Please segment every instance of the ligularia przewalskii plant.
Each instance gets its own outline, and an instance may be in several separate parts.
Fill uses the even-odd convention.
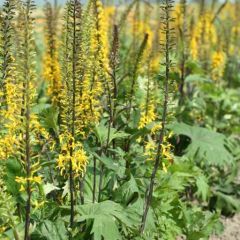
[[[2,158],[15,158],[22,164],[22,176],[16,176],[16,180],[20,185],[19,192],[23,191],[27,194],[25,206],[25,230],[24,239],[29,239],[30,216],[32,201],[33,190],[36,189],[36,184],[41,184],[41,176],[37,174],[40,168],[38,157],[39,158],[38,152],[34,151],[34,146],[42,143],[41,137],[47,137],[47,133],[40,125],[38,121],[38,117],[32,112],[32,108],[35,103],[36,94],[36,77],[34,69],[34,55],[35,57],[33,34],[33,23],[32,12],[34,8],[34,4],[30,1],[20,3],[19,10],[19,19],[17,32],[19,39],[19,47],[16,56],[16,62],[13,53],[13,45],[14,40],[12,27],[14,14],[16,10],[13,6],[15,1],[8,1],[5,6],[6,15],[4,21],[5,28],[3,32],[3,48],[7,50],[3,54],[5,58],[3,64],[4,70],[2,79],[3,91],[2,112],[2,119],[5,133],[2,139],[1,150]]]
[[[207,239],[213,234],[220,234],[221,224],[219,220],[221,214],[228,216],[234,214],[240,209],[239,198],[239,185],[237,181],[239,155],[240,78],[237,72],[240,60],[239,53],[240,26],[238,12],[240,2],[200,1],[194,3],[184,0],[177,2],[170,0],[149,1],[133,0],[127,3],[96,0],[67,0],[63,7],[54,2],[46,1],[43,7],[36,6],[33,0],[5,0],[0,11],[0,228],[0,239],[30,240],[90,240],[164,239],[174,240],[180,237],[197,240]]]

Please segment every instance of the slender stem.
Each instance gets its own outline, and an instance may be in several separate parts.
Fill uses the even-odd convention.
[[[144,37],[143,41],[139,49],[134,66],[133,73],[132,72],[131,86],[129,100],[129,109],[127,117],[127,122],[130,119],[131,115],[132,103],[135,92],[135,87],[137,78],[137,74],[140,61],[142,57],[142,55],[145,49],[148,39],[148,34],[146,33]]]
[[[31,165],[30,160],[30,144],[29,127],[29,109],[27,109],[26,120],[26,125],[27,123],[26,130],[26,153],[27,177],[28,178],[27,183],[27,189],[26,187],[28,197],[27,199],[26,208],[26,212],[25,229],[25,235],[24,240],[28,240],[30,239],[29,232],[30,220],[31,202],[31,187],[29,179],[31,172],[31,168],[30,170]],[[28,100],[27,101],[28,103]]]
[[[71,201],[70,205],[71,203],[70,218],[70,227],[73,228],[74,222],[74,184],[72,166],[72,161],[70,161],[69,166],[70,164],[69,168],[69,172],[70,176],[69,180],[70,188],[70,203]]]
[[[185,67],[186,61],[186,48],[185,44],[186,38],[186,33],[187,29],[186,24],[186,0],[183,0],[180,2],[181,6],[181,15],[183,19],[183,21],[182,25],[179,30],[180,34],[181,46],[181,53],[180,72],[180,81],[179,90],[180,96],[179,101],[179,105],[182,105],[184,102],[184,94],[185,96],[184,89],[185,81],[186,69],[186,65]]]
[[[125,124],[126,125],[127,125],[131,117],[131,113],[132,107],[133,99],[135,95],[135,91],[137,78],[138,70],[141,59],[147,43],[149,35],[146,32],[145,35],[138,52],[136,58],[136,60],[134,64],[133,71],[131,78],[131,86],[129,98],[128,105],[128,109],[126,118],[127,120]],[[128,152],[130,148],[130,140],[131,139],[127,138],[124,144],[125,144],[124,148],[125,152]],[[126,169],[129,170],[130,165],[130,161],[126,161]]]
[[[103,149],[103,145],[100,153],[100,157],[102,154],[104,150],[104,154],[105,153],[107,153],[108,147],[109,145],[110,133],[113,120],[113,111],[114,99],[112,96],[112,91],[114,88],[112,89],[112,85],[110,81],[109,80],[107,75],[103,74],[103,75],[105,79],[105,84],[104,86],[106,91],[107,97],[107,101],[109,108],[109,116],[108,127],[107,140],[106,144],[105,149]],[[100,164],[100,174],[99,178],[98,195],[98,201],[100,201],[101,197],[102,182],[103,180],[104,165],[101,163]],[[93,1],[94,7],[94,13],[96,17],[96,29],[99,30],[100,30],[99,21],[99,16],[97,4],[96,0]],[[100,52],[100,48],[101,44],[99,36],[99,33],[97,36],[98,48],[96,52],[96,54],[99,54]],[[103,67],[103,64],[101,58],[100,61],[100,66]]]
[[[113,33],[113,37],[111,53],[110,59],[111,73],[110,75],[112,79],[113,89],[113,97],[112,122],[112,126],[115,127],[115,122],[116,106],[115,101],[117,100],[118,92],[117,79],[116,72],[117,74],[118,60],[119,42],[118,30],[118,26],[116,25],[114,25]]]
[[[221,5],[216,12],[211,22],[214,23],[217,18],[222,11],[226,6],[228,4],[229,0],[225,0],[224,3],[221,4]]]
[[[99,179],[98,194],[98,202],[102,201],[101,200],[101,196],[102,186],[103,179],[104,167],[102,163],[100,163],[100,174]]]
[[[28,197],[27,200],[26,207],[26,211],[25,230],[25,240],[29,240],[30,239],[29,232],[30,220],[31,202],[31,184],[29,179],[31,174],[31,170],[30,151],[30,118],[29,99],[29,92],[28,94],[29,88],[29,78],[26,79],[28,79],[26,88],[27,90],[26,102],[27,106],[26,113],[26,142],[25,148],[26,160],[26,164],[27,170],[26,168],[27,176],[27,189],[26,187]]]
[[[206,2],[205,1],[207,0],[200,0],[200,7],[199,16],[202,16],[204,14],[205,10]]]
[[[217,0],[212,0],[211,7],[211,11],[213,12],[215,8],[215,6],[217,2]]]
[[[147,72],[147,92],[145,106],[145,116],[148,116],[148,110],[149,112],[148,106],[149,108],[150,94],[150,63],[148,63]]]
[[[84,203],[84,177],[80,177],[79,179],[79,183],[80,195],[80,199],[82,206]]]
[[[113,36],[112,48],[111,55],[111,64],[110,64],[112,71],[111,75],[113,84],[113,94],[112,119],[112,127],[115,128],[116,109],[116,103],[118,95],[118,91],[117,76],[118,57],[119,45],[118,26],[116,25],[114,25]],[[112,143],[112,147],[114,150],[116,145],[115,143],[115,139],[113,139]]]
[[[27,194],[26,211],[25,222],[25,229],[24,240],[30,240],[29,230],[30,224],[31,201],[31,183],[29,179],[31,175],[31,169],[30,148],[30,95],[29,97],[30,91],[30,81],[31,77],[30,76],[29,55],[30,48],[29,44],[30,34],[29,29],[30,19],[30,15],[29,17],[30,12],[31,0],[28,0],[26,6],[25,14],[24,43],[24,57],[25,61],[24,76],[26,82],[24,84],[24,96],[26,104],[25,113],[25,125],[26,123],[25,130],[25,158],[26,170],[27,184],[26,188]]]
[[[100,202],[101,198],[102,182],[103,182],[104,170],[104,166],[101,162],[100,164],[100,174],[99,181],[98,196],[98,202]],[[109,146],[110,135],[111,129],[111,115],[110,117],[108,127],[107,140],[106,145],[104,151],[105,155],[106,154]],[[101,157],[103,150],[102,148],[100,155]]]
[[[13,233],[15,240],[20,240],[20,238],[16,229],[17,228],[13,228]]]
[[[72,137],[75,141],[75,129],[76,111],[75,107],[76,103],[76,66],[77,62],[76,35],[76,19],[77,3],[78,5],[77,0],[74,0],[73,5],[73,27],[72,46],[72,114],[71,133]],[[71,208],[70,221],[70,227],[73,228],[74,222],[74,206],[75,202],[74,185],[74,176],[72,166],[72,158],[71,158],[69,171],[70,193]],[[73,156],[73,152],[72,141],[70,144],[70,156],[72,157]]]
[[[165,31],[165,40],[166,38],[165,47],[165,74],[164,95],[164,100],[162,118],[162,125],[159,136],[158,143],[157,153],[156,155],[154,167],[151,175],[150,182],[149,186],[146,192],[145,204],[140,227],[140,233],[142,234],[144,230],[149,209],[151,204],[153,192],[155,178],[157,173],[157,171],[161,162],[162,153],[162,145],[164,137],[165,132],[165,128],[167,116],[168,107],[169,91],[169,75],[171,62],[170,61],[170,47],[171,49],[170,42],[170,9],[171,5],[169,1],[170,0],[165,0],[165,4],[164,8],[165,14],[166,27],[164,31]]]
[[[93,162],[94,166],[93,167],[93,197],[92,202],[94,203],[96,200],[96,157],[94,157]]]

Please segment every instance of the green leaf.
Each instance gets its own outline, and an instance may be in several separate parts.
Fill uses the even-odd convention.
[[[57,136],[59,128],[58,125],[58,118],[59,112],[57,108],[55,107],[49,107],[45,109],[41,112],[40,118],[41,120],[41,124],[44,125],[42,126],[48,130],[52,130]]]
[[[115,172],[120,178],[124,177],[125,171],[125,161],[124,163],[121,161],[117,161],[111,158],[104,155],[102,156],[97,155],[96,153],[92,152],[92,154],[96,157],[106,166],[106,168],[111,170]]]
[[[16,231],[17,235],[20,239],[24,239],[24,223],[21,223],[16,226],[14,227],[16,228],[12,228],[8,230],[4,233],[4,237],[7,237],[7,239],[5,240],[14,239],[15,239],[14,235],[14,231]],[[30,225],[30,233],[32,230],[32,225]],[[1,234],[0,236],[1,238]],[[6,238],[2,238],[4,239]]]
[[[188,136],[191,140],[191,142],[188,146],[186,150],[187,156],[193,159],[197,157],[200,161],[204,161],[205,165],[213,165],[223,167],[223,166],[233,164],[234,160],[232,155],[226,147],[227,143],[227,139],[224,135],[205,128],[193,126],[188,125],[184,123],[176,123],[170,126],[170,127],[175,134]]]
[[[131,174],[131,177],[129,181],[125,182],[122,186],[118,188],[116,194],[116,198],[123,202],[127,205],[131,202],[132,202],[137,199],[137,198],[139,194],[139,190],[136,182],[133,176]]]
[[[55,190],[59,190],[61,188],[59,188],[55,186],[53,186],[55,185],[51,183],[47,183],[43,185],[43,187],[45,195],[46,195]]]
[[[36,234],[40,237],[38,238],[44,238],[44,240],[64,240],[68,239],[67,231],[65,227],[64,222],[60,220],[55,221],[57,222],[48,221],[50,220],[46,220],[40,224],[39,229]]]
[[[201,209],[197,207],[193,207],[189,208],[186,204],[182,203],[181,205],[182,215],[181,221],[182,229],[187,239],[192,240],[208,239],[211,234],[218,228],[220,223],[219,220],[219,214],[215,213],[212,213],[208,211],[204,211]]]
[[[92,203],[83,205],[76,208],[78,214],[74,220],[81,222],[87,220],[93,220],[93,226],[91,232],[94,236],[94,240],[101,240],[102,238],[105,240],[117,240],[122,239],[121,235],[118,229],[120,223],[128,227],[132,227],[136,222],[132,220],[133,216],[137,214],[133,211],[129,211],[123,207],[119,204],[109,200],[104,202],[96,203]]]
[[[102,236],[104,239],[105,240],[118,240],[122,239],[122,238],[119,232],[118,227],[116,223],[116,219],[113,218],[115,217],[111,217],[103,215],[104,216],[96,216],[94,220],[93,225],[91,232],[94,236],[94,240],[102,240]]]
[[[9,192],[16,196],[17,195],[19,194],[19,185],[15,180],[17,176],[22,176],[23,174],[21,164],[15,159],[8,159],[6,165],[6,175],[4,176],[4,180],[6,185]]]
[[[64,198],[68,193],[69,195],[70,191],[69,181],[66,181],[63,188],[62,198]]]
[[[106,127],[102,121],[100,124],[96,126],[94,130],[95,134],[97,137],[101,145],[102,146],[106,145],[108,140],[108,145],[114,139],[124,138],[130,135],[124,132],[118,130],[114,128],[110,128],[110,130],[107,126]]]
[[[45,110],[50,108],[52,106],[50,104],[43,102],[41,102],[37,104],[33,107],[32,111],[37,114],[39,114]]]
[[[15,159],[8,159],[6,164],[7,170],[8,173],[17,174],[21,174],[21,170],[22,168],[20,162]]]
[[[203,201],[206,201],[208,199],[209,193],[209,186],[207,182],[207,178],[203,175],[198,176],[196,178],[197,194],[197,195],[202,198]]]
[[[224,194],[225,193],[219,191],[215,191],[214,193],[217,197],[217,207],[220,209],[224,209],[228,211],[228,212],[232,212],[232,213],[240,210],[240,200],[235,197],[230,195]]]
[[[204,76],[197,74],[193,74],[188,76],[187,76],[185,80],[185,81],[189,83],[196,82],[196,83],[198,82],[202,83],[200,82],[210,82],[212,81]]]

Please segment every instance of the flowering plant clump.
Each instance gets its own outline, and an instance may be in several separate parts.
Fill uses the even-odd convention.
[[[4,0],[0,9],[0,240],[91,240],[165,239],[172,240],[180,238],[197,240],[211,238],[212,233],[220,235],[220,216],[232,216],[240,210],[238,178],[240,156],[239,152],[240,86],[239,64],[240,60],[240,0],[230,1],[143,0],[115,1],[89,0],[67,0],[64,5],[46,0],[43,7],[31,0]]]

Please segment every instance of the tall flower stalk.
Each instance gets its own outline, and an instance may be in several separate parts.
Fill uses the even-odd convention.
[[[184,101],[184,89],[186,73],[186,69],[187,53],[186,47],[187,41],[187,24],[186,20],[187,8],[187,1],[185,0],[181,0],[180,3],[180,8],[179,25],[178,27],[180,39],[180,43],[179,43],[181,51],[180,52],[180,75],[179,92],[180,96],[179,101],[179,105],[182,105]]]
[[[103,103],[107,109],[108,116],[107,144],[100,150],[100,154],[105,153],[106,155],[109,145],[110,131],[113,124],[114,87],[114,84],[110,76],[110,69],[109,54],[108,32],[106,19],[104,15],[105,11],[102,2],[99,0],[92,0],[92,7],[94,19],[94,34],[92,40],[95,41],[96,46],[94,52],[95,60],[93,61],[94,69],[93,76],[95,80],[99,79],[104,93],[102,98],[101,96],[102,105]],[[102,184],[104,169],[104,165],[100,162],[100,172],[98,190],[98,202],[101,198]],[[96,165],[94,162],[94,183],[93,196],[95,195],[96,187]],[[92,83],[95,85],[97,82]]]
[[[148,34],[146,33],[142,42],[136,55],[135,61],[133,65],[133,69],[131,75],[131,80],[130,89],[128,105],[127,120],[129,120],[131,116],[132,106],[135,94],[137,82],[138,72],[139,68],[142,58],[144,52],[148,41]]]
[[[61,151],[58,158],[57,163],[61,173],[69,178],[71,214],[70,215],[70,227],[73,228],[74,222],[74,207],[76,202],[75,185],[75,178],[80,175],[81,176],[85,170],[87,163],[87,158],[81,142],[78,140],[82,136],[81,95],[81,74],[80,62],[81,40],[82,12],[80,1],[76,0],[70,0],[67,4],[65,15],[65,23],[63,49],[64,49],[63,56],[64,58],[62,62],[62,86],[60,95],[61,99],[60,103],[61,107],[60,116],[60,125],[61,129],[60,138],[60,145]]]
[[[13,20],[14,7],[15,2],[9,0],[5,4],[5,14],[3,32],[3,45],[5,50],[3,52],[4,56],[3,61],[3,73],[2,78],[4,82],[4,99],[6,100],[1,102],[1,118],[4,135],[1,137],[0,148],[1,158],[6,159],[13,158],[19,161],[23,168],[23,176],[17,176],[16,181],[20,186],[19,192],[26,192],[27,196],[25,207],[25,223],[24,240],[30,239],[29,229],[30,225],[32,198],[32,194],[37,184],[41,183],[41,176],[37,175],[40,168],[39,163],[39,154],[34,151],[34,146],[41,145],[41,137],[47,137],[47,133],[39,124],[37,116],[33,113],[32,108],[36,101],[36,82],[35,67],[34,63],[35,59],[35,52],[33,34],[33,23],[32,12],[34,8],[34,4],[32,0],[28,0],[19,4],[19,14],[16,32],[19,44],[17,53],[15,54],[16,58],[14,60],[12,47],[15,43],[13,39]]]
[[[11,77],[13,64],[13,51],[12,47],[13,43],[13,20],[15,13],[15,1],[13,0],[6,0],[3,6],[3,12],[1,26],[1,60],[2,58],[1,67],[1,79],[0,83],[3,90],[4,82],[7,78]]]
[[[14,42],[13,33],[13,19],[15,15],[15,2],[12,0],[6,0],[3,7],[3,12],[1,26],[1,50],[0,52],[2,61],[0,66],[1,68],[0,91],[0,119],[1,125],[0,127],[3,131],[1,131],[0,146],[0,159],[7,159],[14,151],[14,145],[15,141],[12,137],[14,131],[14,127],[9,121],[9,117],[14,123],[14,115],[17,109],[17,105],[15,101],[11,101],[13,97],[16,101],[15,94],[16,96],[18,91],[15,85],[15,62],[13,54],[13,46]],[[4,134],[4,128],[8,128],[8,132]]]
[[[164,141],[168,112],[169,93],[170,89],[170,69],[172,65],[172,62],[170,58],[170,54],[174,44],[173,41],[171,22],[172,21],[171,12],[174,6],[173,5],[174,1],[170,0],[162,0],[161,5],[163,16],[161,16],[162,22],[163,28],[162,26],[162,31],[164,35],[164,41],[162,44],[162,49],[165,56],[165,60],[163,64],[165,68],[164,85],[164,92],[163,109],[161,119],[161,127],[159,131],[157,146],[157,152],[155,158],[155,163],[152,172],[149,185],[146,192],[146,196],[145,200],[144,209],[141,222],[140,229],[139,228],[141,235],[144,231],[145,227],[148,213],[152,200],[155,178],[161,162],[163,157],[163,149],[162,145]]]
[[[53,6],[48,2],[46,2],[44,10],[46,20],[45,31],[45,37],[46,47],[44,59],[44,71],[43,76],[46,81],[47,85],[47,91],[53,105],[59,107],[60,101],[60,96],[59,96],[61,88],[61,76],[60,71],[59,54],[58,47],[59,49],[59,44],[57,32],[58,30],[59,10],[57,6]]]
[[[32,112],[32,108],[36,100],[36,87],[35,58],[35,45],[33,35],[33,28],[34,20],[32,16],[32,13],[35,8],[34,2],[32,0],[28,0],[23,2],[19,14],[19,30],[18,30],[20,45],[20,50],[17,59],[18,79],[18,87],[21,91],[21,107],[17,117],[20,119],[21,123],[17,133],[17,139],[19,139],[19,152],[25,173],[25,177],[17,177],[16,181],[21,184],[21,191],[26,191],[27,195],[25,218],[25,229],[24,240],[30,240],[30,235],[29,231],[32,197],[32,193],[35,185],[41,183],[41,177],[36,175],[39,169],[39,164],[38,160],[39,154],[33,151],[33,146],[40,144],[39,137],[41,135],[47,137],[47,133],[41,128],[36,115]]]

